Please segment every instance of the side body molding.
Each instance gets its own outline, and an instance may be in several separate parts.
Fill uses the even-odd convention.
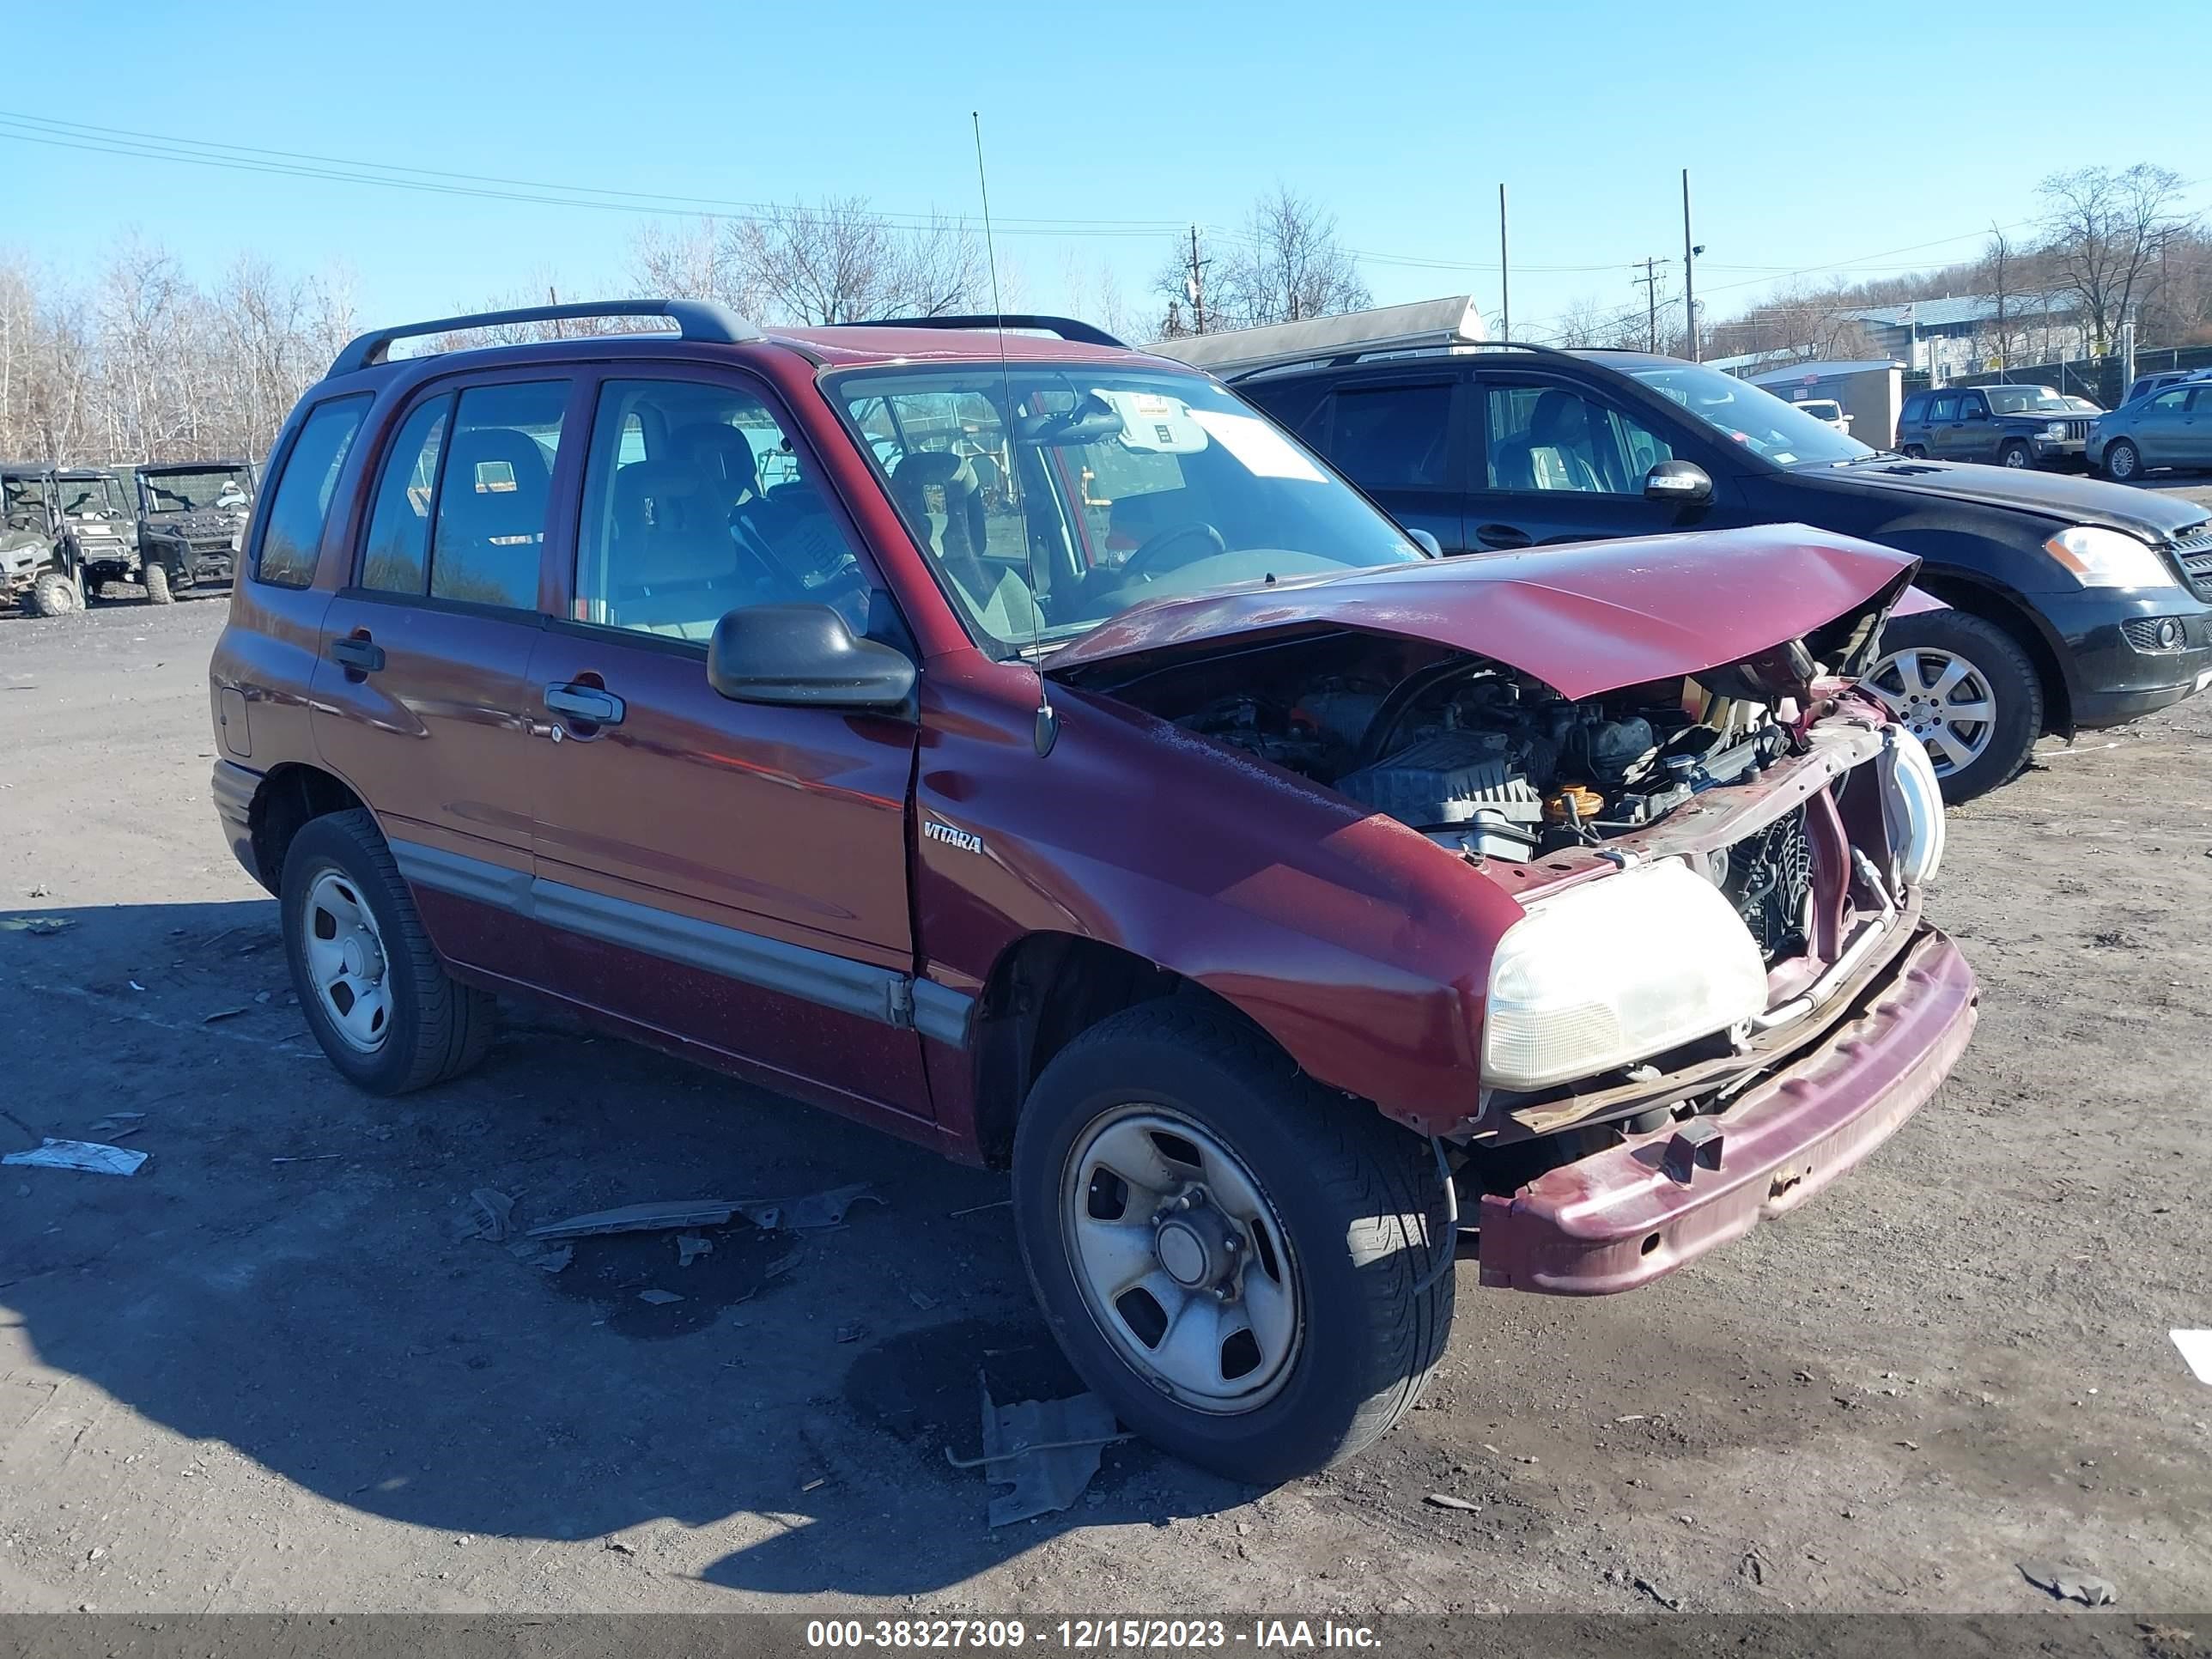
[[[975,998],[933,981],[860,963],[823,951],[556,882],[424,844],[395,840],[389,844],[403,875],[410,883],[508,912],[540,924],[720,975],[960,1048],[966,1046]]]

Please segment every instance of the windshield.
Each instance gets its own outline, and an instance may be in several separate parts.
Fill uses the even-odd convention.
[[[2045,386],[1996,386],[1984,387],[1993,415],[2009,415],[2033,412],[2067,412],[2067,404],[2052,388]]]
[[[1116,368],[1025,365],[1005,374],[997,367],[851,371],[831,380],[831,395],[872,457],[902,515],[974,634],[987,647],[1008,655],[1035,641],[1063,642],[1146,599],[1422,559],[1426,556],[1366,501],[1231,394],[1195,376]]]
[[[1635,378],[1665,395],[1730,440],[1778,465],[1829,465],[1866,458],[1875,451],[1761,388],[1701,365],[1670,363],[1630,371]]]
[[[120,485],[115,479],[104,476],[94,477],[64,477],[56,481],[57,494],[64,516],[74,518],[94,514],[113,517],[126,516]]]
[[[242,510],[250,504],[250,486],[243,470],[215,468],[190,471],[140,474],[148,512],[162,514],[212,509]]]

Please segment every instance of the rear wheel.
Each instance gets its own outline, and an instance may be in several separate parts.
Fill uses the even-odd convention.
[[[301,1006],[328,1058],[350,1081],[375,1094],[399,1094],[449,1079],[477,1064],[489,1047],[494,1028],[494,999],[448,976],[422,924],[410,892],[370,812],[357,809],[312,819],[295,837],[285,858],[280,893],[287,957]]]
[[[2132,481],[2142,470],[2141,456],[2136,446],[2128,439],[2114,439],[2106,447],[2104,455],[2104,469],[2108,477],[2115,481]]]
[[[1914,459],[1926,459],[1926,452],[1923,447],[1918,444],[1907,444],[1902,447],[1900,453],[1905,458]]]
[[[2032,465],[2032,457],[2027,446],[2024,443],[2016,441],[2007,443],[2001,451],[1999,459],[2000,465],[2012,469],[2026,469]]]
[[[1306,1078],[1264,1038],[1223,1012],[1174,1000],[1124,1011],[1079,1037],[1047,1066],[1024,1109],[1014,1149],[1014,1212],[1024,1262],[1049,1324],[1076,1368],[1129,1427],[1179,1457],[1236,1480],[1269,1485],[1316,1470],[1364,1448],[1409,1409],[1443,1349],[1453,1301],[1450,1248],[1437,1171],[1425,1141]]]
[[[82,594],[72,579],[55,570],[39,574],[26,598],[26,607],[33,615],[46,617],[57,617],[83,608]]]
[[[168,573],[166,567],[157,562],[150,562],[145,565],[142,572],[142,580],[149,602],[159,605],[169,605],[174,600]]]
[[[2022,769],[2043,727],[2044,700],[2039,677],[2021,646],[1998,625],[1964,612],[1947,609],[1893,619],[1884,630],[1884,655],[1861,682],[1884,703],[1893,718],[1918,736],[1928,750],[1946,802],[1959,805],[2008,781]]]

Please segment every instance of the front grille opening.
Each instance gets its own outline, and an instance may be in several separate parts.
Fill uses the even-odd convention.
[[[1806,949],[1811,908],[1813,853],[1806,826],[1805,809],[1801,806],[1758,833],[1729,847],[1721,888],[1746,924],[1768,965]]]

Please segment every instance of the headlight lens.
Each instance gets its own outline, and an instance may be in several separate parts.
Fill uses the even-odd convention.
[[[1482,1079],[1486,1085],[1519,1091],[1539,1089],[1637,1061],[1749,1019],[1766,1007],[1766,975],[1757,945],[1723,894],[1678,860],[1670,860],[1585,884],[1535,905],[1502,939],[1492,963],[1483,1042]]]
[[[2092,526],[2073,526],[2057,532],[2044,544],[2045,550],[2084,587],[2158,587],[2176,586],[2175,578],[2156,551],[2142,540],[2117,530]]]
[[[1889,793],[1886,801],[1888,832],[1898,876],[1906,886],[1918,886],[1932,878],[1942,863],[1947,833],[1944,805],[1933,763],[1919,738],[1903,726],[1891,726],[1887,733],[1890,744]]]
[[[2046,437],[2056,440],[2063,440],[2067,435],[2067,427],[2063,422],[2053,422],[2047,424],[2045,430]]]

